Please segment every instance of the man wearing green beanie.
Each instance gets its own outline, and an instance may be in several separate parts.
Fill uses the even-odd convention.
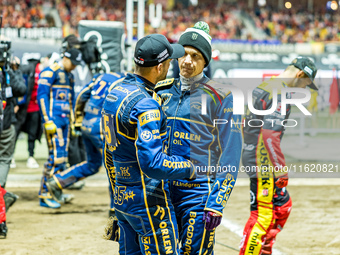
[[[211,59],[212,50],[208,24],[204,22],[197,22],[194,27],[186,29],[177,42],[185,47],[185,55],[178,59],[180,74],[180,79],[168,79],[158,83],[155,90],[161,97],[163,101],[162,107],[166,114],[169,137],[168,143],[164,149],[170,155],[183,155],[185,159],[190,159],[195,164],[197,175],[197,180],[179,180],[171,181],[170,189],[177,220],[181,245],[181,254],[213,254],[216,227],[221,223],[223,210],[234,186],[237,176],[240,160],[242,143],[241,130],[238,125],[215,125],[215,119],[223,119],[227,122],[241,123],[241,116],[232,114],[232,96],[230,92],[225,93],[217,89],[216,84],[203,74],[203,69],[208,66]]]

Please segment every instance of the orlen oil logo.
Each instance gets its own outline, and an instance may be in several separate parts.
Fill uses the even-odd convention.
[[[220,97],[216,90],[214,88],[207,84],[203,84],[207,87],[214,93],[212,94],[208,89],[204,88],[199,88],[202,90],[206,93],[201,95],[201,103],[202,101],[201,113],[202,115],[206,115],[207,113],[207,95],[208,94],[213,100],[215,104],[216,107],[217,105],[217,103],[214,96],[215,95],[219,101],[220,105],[222,105],[222,102]]]

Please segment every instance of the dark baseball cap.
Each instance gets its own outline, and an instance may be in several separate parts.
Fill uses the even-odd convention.
[[[63,39],[62,44],[62,46],[66,49],[75,48],[79,48],[81,43],[77,37],[73,34],[71,34],[67,36]]]
[[[80,50],[73,48],[69,50],[67,50],[64,54],[64,56],[70,59],[73,65],[79,65],[81,62],[82,58],[82,54]]]
[[[140,39],[137,43],[135,48],[134,59],[135,63],[140,66],[147,67],[155,66],[163,62],[168,59],[175,59],[184,56],[185,52],[184,47],[178,44],[170,44],[166,37],[160,34],[152,34],[144,37]]]
[[[315,90],[318,90],[318,87],[315,85],[314,80],[315,77],[317,72],[317,69],[314,63],[310,58],[306,57],[299,57],[295,59],[294,59],[291,64],[292,65],[301,70],[310,78],[311,82],[312,83],[308,85],[309,87]]]

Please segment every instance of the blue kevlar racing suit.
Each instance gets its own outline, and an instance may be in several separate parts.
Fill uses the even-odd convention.
[[[95,76],[92,81],[83,87],[76,100],[75,109],[75,124],[76,128],[81,126],[82,136],[84,144],[86,149],[87,161],[78,164],[62,172],[55,175],[54,178],[57,184],[62,188],[66,188],[79,180],[95,174],[99,171],[99,169],[102,164],[102,153],[103,143],[102,130],[100,125],[101,121],[101,112],[104,101],[111,88],[112,87],[124,79],[124,75],[117,73],[109,73]],[[113,199],[111,199],[111,209],[113,206]]]
[[[57,128],[57,132],[52,136],[45,134],[48,143],[49,157],[44,166],[44,170],[39,195],[40,198],[52,198],[47,189],[45,183],[47,179],[51,178],[54,174],[64,170],[66,163],[68,151],[70,119],[73,119],[72,101],[74,97],[74,82],[73,75],[70,73],[65,71],[60,62],[53,64],[42,71],[39,76],[37,97],[43,124],[49,121],[53,121]]]
[[[115,210],[119,227],[119,253],[128,255],[143,254],[179,254],[177,224],[173,206],[170,199],[169,184],[168,179],[193,178],[195,175],[194,166],[190,161],[178,156],[169,156],[165,154],[167,134],[166,125],[166,117],[160,106],[160,98],[153,91],[154,85],[136,74],[128,74],[122,83],[118,83],[107,96],[103,106],[102,121],[105,136],[104,159],[110,182],[114,190],[115,204]]]
[[[156,91],[163,101],[162,107],[167,116],[168,133],[170,138],[168,151],[169,155],[182,155],[193,162],[197,171],[197,179],[192,181],[184,180],[177,180],[171,181],[171,198],[174,206],[178,224],[181,247],[181,254],[213,254],[216,228],[210,231],[206,230],[203,218],[204,210],[208,210],[221,215],[234,186],[238,174],[242,145],[242,138],[240,124],[242,116],[233,114],[233,96],[229,91],[225,93],[215,88],[218,84],[203,76],[198,82],[191,85],[190,90],[182,91],[180,79],[169,79],[159,82],[156,86]],[[202,95],[206,95],[206,114],[202,114]],[[218,119],[225,124],[214,124],[214,119]],[[232,126],[231,121],[235,122]]]

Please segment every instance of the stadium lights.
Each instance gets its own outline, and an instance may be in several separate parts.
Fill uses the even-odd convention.
[[[338,9],[338,3],[336,1],[332,1],[331,4],[331,9],[335,11]]]
[[[190,0],[191,5],[196,6],[198,5],[198,0]]]
[[[293,6],[292,5],[291,2],[286,2],[285,5],[286,8],[289,9]]]
[[[265,6],[266,4],[266,0],[258,0],[258,5],[261,6]]]
[[[329,9],[334,11],[338,10],[338,3],[334,0],[332,1],[328,1],[326,5],[326,7],[329,11]],[[340,1],[339,2],[340,4]]]

